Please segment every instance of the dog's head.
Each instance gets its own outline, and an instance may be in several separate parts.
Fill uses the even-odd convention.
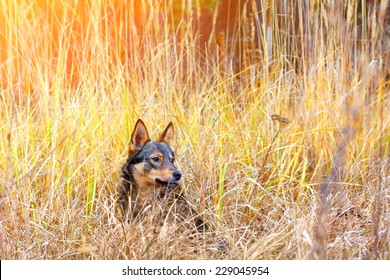
[[[151,141],[145,125],[142,120],[138,119],[131,137],[128,165],[131,165],[132,173],[135,183],[141,188],[151,188],[149,187],[159,188],[164,187],[170,190],[176,187],[179,183],[182,175],[175,166],[175,157],[170,145],[174,136],[174,130],[172,122],[170,122],[157,141]]]

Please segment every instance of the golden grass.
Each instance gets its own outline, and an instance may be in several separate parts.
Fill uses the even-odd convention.
[[[217,258],[238,259],[390,259],[390,217],[389,213],[390,153],[389,39],[383,32],[382,22],[388,2],[383,0],[380,7],[353,0],[335,7],[325,1],[297,1],[296,5],[270,1],[260,13],[251,12],[252,0],[245,8],[247,13],[238,18],[234,30],[225,33],[215,30],[204,51],[197,43],[199,34],[191,27],[200,17],[202,1],[166,1],[166,5],[152,1],[132,1],[106,0],[89,2],[71,1],[23,1],[1,0],[0,5],[1,34],[0,143],[0,255],[2,259],[207,259]],[[177,161],[184,176],[182,187],[191,202],[227,241],[229,248],[225,253],[210,250],[186,236],[160,234],[147,219],[141,224],[123,224],[116,218],[115,193],[133,125],[140,116],[155,136],[171,121],[175,124]]]

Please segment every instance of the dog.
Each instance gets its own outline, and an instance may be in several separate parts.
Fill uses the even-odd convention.
[[[174,128],[172,122],[169,123],[164,131],[160,136],[157,141],[151,141],[146,126],[140,118],[136,123],[131,136],[129,152],[127,160],[122,169],[122,178],[121,183],[118,188],[119,203],[124,220],[142,220],[144,213],[153,206],[156,206],[159,211],[157,219],[161,221],[178,221],[184,224],[193,226],[199,232],[207,231],[209,227],[192,208],[183,194],[179,185],[182,175],[175,165],[175,155],[171,148],[172,141],[174,137]]]

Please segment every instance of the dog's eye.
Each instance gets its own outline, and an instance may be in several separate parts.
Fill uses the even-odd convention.
[[[160,158],[158,157],[154,157],[151,159],[155,162],[159,162],[160,160]]]
[[[174,160],[176,159],[172,158],[170,159],[171,163],[174,163],[176,161]]]

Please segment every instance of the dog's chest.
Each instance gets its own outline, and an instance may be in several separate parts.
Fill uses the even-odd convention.
[[[186,221],[191,220],[191,216],[193,215],[192,210],[187,201],[181,196],[180,196],[175,193],[166,194],[162,191],[158,192],[154,191],[140,194],[135,202],[136,207],[139,209],[141,216],[146,216],[150,215],[154,216],[155,221],[159,224],[164,223],[173,223]]]

